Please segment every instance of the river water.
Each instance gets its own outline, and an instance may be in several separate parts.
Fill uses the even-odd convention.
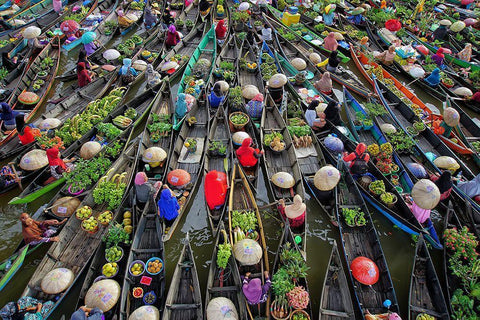
[[[188,231],[195,257],[202,293],[204,295],[213,246],[215,240],[212,236],[208,222],[204,199],[203,182],[198,190],[193,204],[190,209],[184,216],[172,239],[166,245],[167,290],[182,246],[182,240]],[[322,287],[333,240],[341,243],[338,229],[330,224],[326,214],[312,199],[306,198],[308,214],[307,263],[310,268],[308,278],[314,318],[318,319],[318,311]],[[414,244],[409,235],[394,226],[382,215],[371,208],[371,215],[378,232],[394,284],[403,319],[407,319],[410,277],[414,253]],[[17,189],[0,196],[0,261],[8,257],[16,247],[21,239],[21,229],[18,217],[21,212],[34,213],[38,207],[48,202],[57,189],[28,205],[18,206],[8,206],[8,201],[21,192]],[[48,244],[29,255],[21,269],[0,294],[0,307],[9,301],[13,301],[21,295],[36,267],[48,249]],[[263,223],[271,262],[276,251],[282,230],[278,218],[267,212],[263,212]],[[82,278],[51,318],[59,320],[62,314],[70,315],[74,311]],[[270,203],[263,175],[259,180],[257,202],[259,206]],[[60,74],[74,65],[78,50],[75,50],[68,55],[62,54]],[[443,283],[442,255],[440,251],[431,251],[440,278]],[[430,97],[412,84],[412,88],[426,102],[436,103]],[[432,217],[440,234],[443,229],[440,214],[433,213]],[[361,76],[354,64],[350,62],[347,66],[371,89],[369,85]],[[61,90],[62,84],[56,83],[53,90]]]

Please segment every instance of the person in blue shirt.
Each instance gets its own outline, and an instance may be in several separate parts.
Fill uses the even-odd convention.
[[[10,131],[16,129],[16,122],[15,117],[18,115],[22,115],[22,113],[12,110],[10,106],[6,103],[1,101],[0,105],[1,109],[0,110],[0,120],[2,120],[3,121],[2,126],[2,130],[5,131]]]
[[[157,203],[159,210],[159,214],[160,218],[164,219],[164,222],[167,228],[171,226],[177,217],[180,207],[176,198],[172,193],[172,192],[168,187],[164,186],[164,188],[161,192],[160,198]]]
[[[332,26],[334,23],[335,12],[336,6],[335,4],[330,4],[325,8],[325,12],[323,15],[323,20],[326,26]]]
[[[439,68],[435,68],[432,72],[425,80],[431,87],[435,87],[439,85],[441,80],[440,74],[440,70]]]
[[[216,82],[214,85],[210,94],[208,97],[209,103],[212,108],[218,108],[223,101],[224,101],[225,97],[222,92],[220,83]]]
[[[123,59],[123,66],[120,68],[119,73],[121,75],[126,75],[129,70],[131,74],[135,76],[139,75],[138,74],[136,70],[132,67],[131,68],[132,63],[131,59],[127,58]]]

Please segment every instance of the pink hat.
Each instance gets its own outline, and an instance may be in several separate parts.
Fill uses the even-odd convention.
[[[148,181],[148,178],[145,172],[138,172],[135,177],[135,181],[134,179],[135,185],[142,185]]]
[[[244,284],[242,289],[245,296],[249,302],[254,303],[258,302],[261,298],[262,294],[261,279],[259,278],[254,278],[249,281],[248,284]]]

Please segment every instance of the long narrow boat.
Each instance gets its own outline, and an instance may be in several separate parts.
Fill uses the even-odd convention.
[[[373,223],[368,209],[346,165],[342,160],[338,162],[339,170],[342,175],[339,183],[336,188],[337,205],[336,212],[346,261],[349,266],[352,264],[353,260],[359,257],[365,257],[371,260],[377,265],[379,272],[379,278],[377,282],[370,286],[366,286],[356,281],[353,276],[351,268],[349,268],[349,278],[354,288],[355,298],[364,319],[366,310],[373,314],[381,314],[387,311],[383,306],[383,302],[388,299],[392,302],[389,311],[399,313],[399,307],[388,267],[377,233],[376,229]],[[357,208],[361,210],[366,221],[366,225],[361,227],[351,227],[347,225],[343,216],[343,212],[346,208],[350,210]]]
[[[99,244],[106,229],[102,227],[95,233],[88,233],[80,229],[81,223],[79,219],[69,219],[59,235],[59,241],[54,243],[40,263],[22,295],[36,298],[43,301],[53,300],[55,304],[43,318],[47,319],[63,300],[78,279],[92,257]],[[73,272],[74,278],[69,287],[63,292],[56,294],[50,294],[43,292],[40,285],[42,281],[49,272],[57,268],[65,268]],[[135,170],[135,152],[138,146],[138,139],[137,142],[131,145],[118,159],[113,166],[113,168],[106,176],[108,180],[112,179],[115,175],[124,173],[124,182],[128,186],[132,180]],[[105,203],[100,205],[96,204],[91,193],[82,201],[81,206],[87,205],[91,207],[94,216],[97,216],[108,208]]]
[[[159,310],[160,314],[164,308],[165,294],[165,254],[163,241],[161,240],[162,228],[156,207],[147,204],[143,212],[138,211],[136,215],[141,215],[140,220],[137,227],[126,265],[127,267],[122,275],[124,279],[123,281],[122,292],[120,300],[119,320],[127,320],[134,311],[144,305],[143,299],[135,298],[132,293],[133,288],[139,287],[143,289],[144,294],[153,293],[156,297],[155,301],[151,305]],[[157,258],[162,262],[162,267],[159,273],[154,275],[148,274],[148,277],[152,278],[151,284],[147,285],[140,282],[140,277],[133,277],[129,272],[128,268],[134,261],[139,260],[145,263],[152,258]]]
[[[179,200],[180,208],[178,215],[170,227],[164,225],[163,242],[168,241],[174,232],[183,215],[194,199],[193,193],[201,183],[201,175],[203,171],[203,166],[206,150],[206,142],[209,131],[209,123],[208,110],[204,107],[194,106],[188,114],[189,117],[195,116],[197,122],[191,127],[187,121],[184,121],[177,137],[172,154],[166,169],[167,176],[172,170],[180,169],[184,170],[190,174],[190,181],[187,185],[175,187],[175,191],[179,196],[183,194],[182,198]],[[188,139],[195,139],[197,147],[195,152],[191,152],[184,146]],[[164,184],[168,183],[166,177],[164,177]]]
[[[227,117],[222,106],[217,109],[217,113],[212,122],[208,139],[205,146],[206,152],[204,166],[204,176],[214,170],[225,173],[227,181],[229,180],[233,169],[233,150]],[[215,236],[218,231],[218,225],[224,218],[224,214],[227,207],[228,189],[225,195],[225,203],[219,207],[212,209],[207,205],[207,211],[209,220],[213,235]],[[220,153],[219,148],[225,147],[223,154]]]
[[[412,320],[416,319],[421,314],[426,314],[434,317],[440,320],[449,320],[450,318],[448,311],[447,303],[442,292],[442,287],[437,274],[426,244],[422,235],[420,235],[416,247],[415,254],[410,283],[409,304],[409,315],[408,319]]]
[[[229,198],[229,215],[228,219],[229,223],[229,231],[230,243],[235,246],[234,238],[234,228],[232,225],[232,215],[234,211],[244,213],[249,212],[253,212],[257,220],[257,224],[256,231],[259,236],[257,241],[262,250],[262,256],[259,262],[254,265],[243,265],[238,261],[239,257],[236,257],[236,261],[240,275],[243,275],[251,271],[250,279],[256,278],[260,278],[263,286],[265,282],[264,271],[269,271],[268,255],[263,228],[262,219],[253,194],[248,181],[245,175],[237,163],[234,168]],[[252,320],[256,317],[269,317],[270,298],[266,302],[252,306],[246,303],[248,315],[248,319]]]
[[[20,81],[8,101],[8,104],[17,111],[28,113],[25,118],[26,123],[32,120],[41,105],[46,98],[52,86],[59,66],[60,58],[60,41],[58,37],[55,37],[42,51],[35,59],[30,67],[24,71]],[[43,60],[48,57],[53,60],[53,66],[49,69],[43,85],[41,86],[40,90],[36,93],[39,98],[35,104],[29,105],[25,105],[19,102],[18,98],[21,93],[33,90],[34,82],[39,79],[37,73],[41,70],[40,66]],[[18,130],[14,129],[7,133],[0,141],[0,146],[2,146],[16,136]]]
[[[117,12],[122,11],[127,18],[127,20],[132,21],[128,24],[123,25],[119,25],[119,30],[121,35],[125,35],[131,31],[135,27],[141,24],[143,15],[146,7],[148,4],[148,0],[141,0],[137,2],[143,4],[143,8],[139,7],[133,8],[132,3],[130,2],[122,3],[122,6],[117,9],[116,8]]]
[[[345,272],[337,246],[335,239],[334,242],[325,275],[320,303],[319,320],[331,320],[346,319],[355,320],[355,315],[352,300]]]
[[[184,245],[174,272],[168,293],[166,298],[165,307],[162,320],[203,320],[203,315],[202,300],[200,289],[199,281],[193,253],[187,234]]]
[[[211,11],[212,18],[212,24],[216,26],[220,20],[224,20],[224,25],[227,29],[227,31],[223,40],[217,39],[217,42],[220,49],[225,47],[225,46],[227,42],[230,38],[234,38],[231,35],[231,30],[232,28],[230,20],[230,7],[229,5],[225,3],[222,5],[223,9],[223,14],[222,14],[218,11],[219,6],[217,1],[215,1],[212,6],[212,13]]]
[[[231,244],[227,235],[223,221],[219,221],[217,237],[213,252],[208,275],[206,295],[205,296],[205,315],[208,316],[208,307],[211,300],[220,297],[228,299],[234,304],[236,313],[238,317],[235,319],[243,320],[247,319],[246,301],[242,291],[242,281],[235,259],[232,254]],[[230,251],[230,255],[227,260],[225,269],[217,264],[219,258],[218,253],[220,252],[224,253]]]

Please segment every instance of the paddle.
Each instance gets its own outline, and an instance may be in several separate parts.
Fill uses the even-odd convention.
[[[228,159],[226,156],[223,160],[223,161],[225,172],[227,176],[227,188],[229,188],[229,184],[228,169],[229,165],[228,167]]]
[[[12,172],[13,171],[15,176],[15,180],[18,184],[21,190],[23,191],[23,189],[24,189],[22,185],[21,180],[16,170],[15,165],[13,162],[9,162],[8,165],[12,168]]]

